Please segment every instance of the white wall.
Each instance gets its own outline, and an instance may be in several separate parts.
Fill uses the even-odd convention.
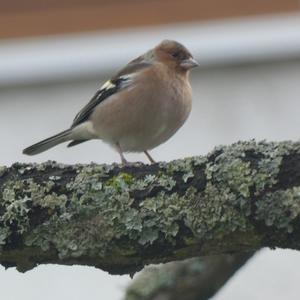
[[[201,69],[190,74],[194,93],[194,101],[192,114],[185,126],[168,142],[153,151],[154,157],[158,160],[169,160],[190,155],[204,154],[218,144],[231,143],[241,139],[248,139],[252,138],[274,140],[299,139],[300,121],[299,114],[300,104],[299,100],[300,88],[300,61],[295,61],[221,68]],[[22,161],[41,161],[53,159],[68,163],[94,161],[100,163],[118,161],[118,156],[108,146],[98,141],[87,142],[76,147],[68,149],[63,145],[37,156],[31,157],[23,156],[21,152],[22,148],[41,139],[45,138],[69,127],[74,116],[91,97],[105,79],[94,81],[81,81],[57,85],[47,85],[36,87],[0,89],[0,118],[2,127],[0,133],[5,146],[0,148],[1,158],[7,163],[12,163],[17,160]],[[144,156],[134,155],[132,158],[141,160]]]

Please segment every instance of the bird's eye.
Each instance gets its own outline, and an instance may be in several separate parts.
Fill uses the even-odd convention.
[[[179,52],[175,52],[170,55],[174,58],[177,59],[178,59],[180,55],[180,53]]]

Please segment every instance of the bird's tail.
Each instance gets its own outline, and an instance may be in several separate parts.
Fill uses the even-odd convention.
[[[23,150],[23,154],[30,155],[35,155],[45,151],[61,143],[71,140],[72,130],[68,129],[53,136],[39,142]]]

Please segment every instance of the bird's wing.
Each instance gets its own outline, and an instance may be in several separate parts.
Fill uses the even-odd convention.
[[[132,84],[132,82],[136,74],[141,70],[150,66],[151,64],[147,62],[134,60],[118,73],[114,77],[103,84],[102,86],[95,94],[86,106],[81,109],[74,119],[71,128],[72,128],[86,121],[90,116],[94,110],[96,106],[107,99],[112,95],[117,93],[123,90]]]

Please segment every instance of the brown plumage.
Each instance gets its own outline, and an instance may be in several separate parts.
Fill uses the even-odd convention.
[[[78,113],[69,129],[25,149],[23,153],[30,155],[38,154],[62,142],[71,141],[68,146],[73,146],[91,139],[100,139],[114,147],[120,154],[122,162],[126,163],[123,152],[144,152],[150,161],[154,162],[148,151],[165,142],[182,126],[191,111],[192,99],[191,89],[188,79],[189,70],[198,65],[188,50],[178,42],[165,40],[157,46],[131,62],[108,81],[100,89],[85,107]]]

